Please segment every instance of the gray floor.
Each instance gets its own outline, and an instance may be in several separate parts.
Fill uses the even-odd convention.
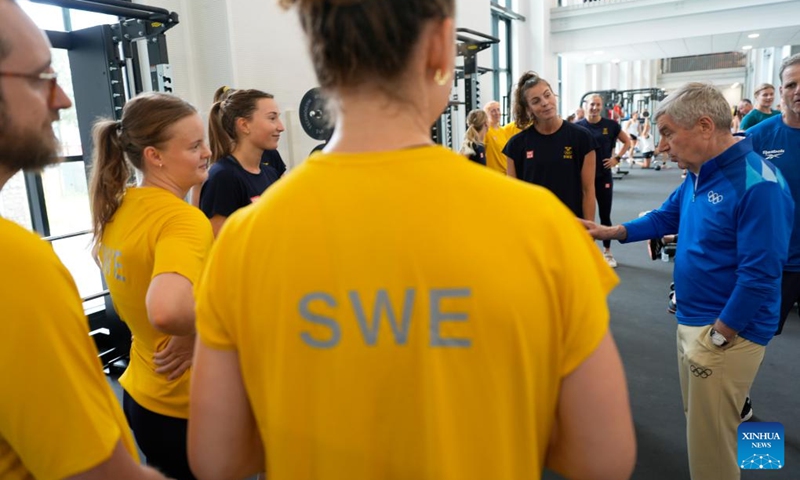
[[[668,288],[671,281],[673,262],[650,261],[643,243],[624,245],[616,243],[611,246],[619,265],[617,270],[621,283],[610,296],[611,326],[625,366],[638,442],[638,458],[633,478],[643,480],[672,480],[689,478],[685,441],[685,422],[681,404],[675,347],[675,318],[666,311]],[[781,422],[785,429],[785,468],[778,471],[743,471],[742,479],[800,479],[800,417],[797,400],[800,395],[798,380],[798,346],[800,342],[800,319],[795,311],[791,315],[783,334],[769,344],[765,358],[751,393],[756,421]],[[622,180],[615,182],[614,203],[611,220],[616,224],[636,217],[640,212],[658,207],[662,202],[681,182],[680,171],[674,168],[660,171],[642,170],[636,167]],[[546,479],[560,478],[548,472]]]

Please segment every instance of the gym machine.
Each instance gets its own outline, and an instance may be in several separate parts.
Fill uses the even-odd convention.
[[[609,90],[591,91],[584,94],[581,99],[580,105],[583,105],[587,98],[592,95],[600,95],[603,99],[605,107],[601,114],[604,118],[608,118],[608,110],[613,109],[615,105],[619,104],[623,112],[628,116],[635,110],[641,113],[645,111],[654,112],[658,106],[658,102],[662,101],[666,97],[666,93],[663,89],[655,88],[646,88],[644,89],[618,90]]]
[[[652,115],[656,110],[660,101],[661,101],[667,96],[665,90],[657,88],[644,88],[642,89],[618,90],[609,90],[591,91],[584,94],[581,99],[580,104],[582,107],[589,97],[595,95],[600,95],[603,100],[604,107],[600,115],[604,118],[609,118],[608,112],[618,105],[621,109],[624,115],[620,120],[621,121],[629,117],[635,111],[642,115],[645,111]],[[658,131],[651,123],[651,133],[653,137],[654,144],[657,144]],[[622,179],[624,175],[628,174],[628,171],[620,170],[614,176],[615,179]],[[655,170],[659,170],[662,168],[657,161]],[[639,121],[644,121],[641,117]]]
[[[320,88],[313,88],[305,94],[301,100],[298,113],[301,126],[308,136],[323,143],[314,147],[310,153],[323,149],[333,134],[333,116],[328,108],[327,101]]]
[[[122,109],[127,99],[145,91],[172,92],[172,76],[167,56],[165,32],[179,23],[178,15],[165,9],[121,0],[31,0],[32,2],[70,9],[117,16],[118,23],[98,26],[70,32],[46,32],[54,47],[67,50],[71,70],[76,112],[84,156],[69,157],[64,161],[84,161],[88,177],[92,149],[91,126],[98,117],[121,119]],[[88,314],[90,334],[95,342],[103,366],[111,373],[120,373],[126,367],[131,343],[131,332],[117,315],[105,284],[104,290],[82,298],[84,302],[103,298],[105,310]],[[39,198],[38,207],[42,220],[36,229],[50,242],[81,236],[90,236],[90,231],[77,232],[66,235],[50,236],[45,204],[41,188],[37,188],[30,194],[33,199]],[[33,179],[36,187],[41,183],[41,177]]]
[[[463,104],[467,113],[480,107],[480,88],[479,77],[484,74],[493,71],[493,69],[477,66],[477,59],[478,53],[501,41],[499,39],[467,28],[458,28],[456,38],[458,42],[457,47],[457,57],[463,57],[463,66],[456,67],[454,78],[454,87],[458,89],[460,80],[465,82],[464,101],[459,101],[458,94],[454,95],[445,110],[432,128],[431,135],[434,142],[448,147],[452,149],[456,140],[453,134],[453,114]]]

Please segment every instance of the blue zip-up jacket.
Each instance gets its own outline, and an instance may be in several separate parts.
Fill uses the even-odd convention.
[[[786,261],[794,214],[794,203],[782,174],[770,163],[753,151],[751,139],[745,138],[702,165],[698,176],[692,174],[674,191],[661,207],[640,218],[624,224],[627,231],[626,242],[639,241],[679,232],[679,240],[675,259],[674,280],[678,303],[676,315],[679,324],[697,326],[713,324],[718,317],[741,336],[757,344],[767,345],[777,329],[779,318],[781,274]]]

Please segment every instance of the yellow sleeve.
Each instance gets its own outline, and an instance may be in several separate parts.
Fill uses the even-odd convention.
[[[163,273],[176,273],[186,278],[195,286],[200,277],[209,251],[213,242],[213,232],[209,221],[199,209],[185,205],[181,205],[181,209],[175,213],[159,235],[155,248],[155,254],[153,270],[151,278]]]
[[[0,333],[0,444],[5,441],[36,479],[62,479],[93,468],[108,459],[115,446],[121,439],[121,410],[103,375],[94,344],[90,338],[78,291],[71,277],[48,245],[22,247],[15,243],[15,254],[6,256],[0,269],[0,301],[3,311]],[[41,241],[31,237],[27,243]],[[134,450],[131,455],[139,461]],[[0,242],[4,248],[8,242]]]
[[[508,142],[513,136],[522,131],[517,125],[516,122],[510,122],[501,128],[505,136],[505,142]]]
[[[561,375],[565,376],[572,372],[593,353],[608,330],[610,318],[607,302],[607,296],[620,281],[604,260],[599,249],[584,228],[566,208],[559,204],[559,209],[563,209],[564,218],[554,226],[556,234],[553,244],[553,259],[559,263],[560,302],[562,313],[562,341]]]
[[[237,306],[236,294],[240,291],[236,285],[231,285],[231,280],[234,276],[229,275],[230,270],[239,266],[232,257],[242,243],[240,236],[237,242],[230,241],[237,239],[237,234],[231,232],[237,229],[238,220],[243,209],[234,213],[226,222],[225,227],[218,238],[214,243],[201,279],[196,289],[196,330],[202,342],[209,347],[219,350],[235,350],[235,345],[229,327],[223,322],[223,318],[228,322],[233,321],[235,315],[229,311]],[[221,313],[220,308],[226,308],[225,314]]]

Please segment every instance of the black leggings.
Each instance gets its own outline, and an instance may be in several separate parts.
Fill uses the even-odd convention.
[[[595,183],[595,195],[597,200],[600,223],[605,226],[612,226],[610,213],[611,214],[613,191],[613,178],[610,176],[596,178]],[[611,244],[611,240],[604,240],[603,244],[605,248],[610,248]]]
[[[139,405],[127,392],[123,390],[123,407],[125,415],[134,434],[138,445],[145,457],[148,465],[155,468],[170,478],[178,480],[196,480],[189,468],[187,453],[187,431],[188,421],[184,419],[166,416],[153,412]]]

